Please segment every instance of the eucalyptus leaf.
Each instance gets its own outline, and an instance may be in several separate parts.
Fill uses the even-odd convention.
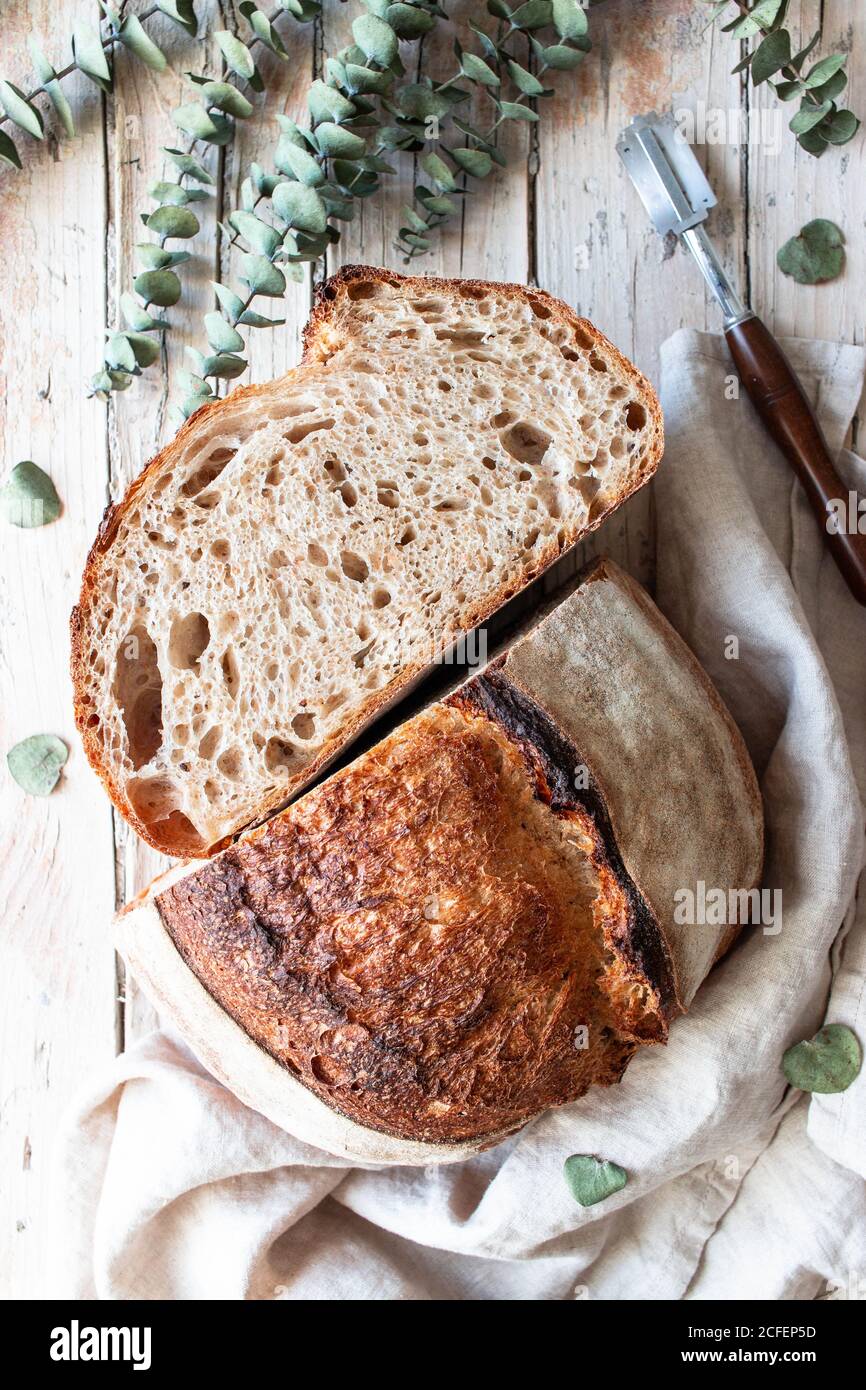
[[[16,147],[11,138],[0,128],[0,160],[21,170],[22,166],[21,160]]]
[[[356,113],[356,106],[340,93],[329,87],[320,79],[316,79],[309,88],[307,99],[308,108],[315,124],[329,120],[341,124],[352,118]]]
[[[44,124],[41,114],[18,87],[8,81],[0,80],[0,101],[8,117],[21,129],[40,140],[44,138]]]
[[[275,298],[283,297],[286,287],[286,281],[282,271],[265,256],[247,253],[241,257],[240,268],[240,277],[254,293]]]
[[[315,157],[307,150],[290,143],[283,145],[281,140],[276,157],[277,167],[284,173],[289,174],[302,183],[312,187],[325,181],[325,174]]]
[[[515,84],[522,93],[531,96],[541,96],[545,91],[543,84],[530,72],[514,61],[509,59],[507,64],[509,73]]]
[[[99,31],[86,21],[80,21],[73,27],[72,46],[73,56],[76,66],[108,94],[112,87],[112,77],[103,47]]]
[[[500,80],[498,76],[483,59],[470,52],[466,52],[462,54],[461,67],[464,74],[473,81],[478,82],[486,86],[495,87],[500,85]]]
[[[791,56],[791,41],[789,31],[781,29],[767,35],[757,49],[752,59],[750,70],[753,84],[757,86],[764,82],[789,63]]]
[[[286,182],[278,186],[274,191],[272,202],[277,215],[290,226],[304,232],[314,234],[323,232],[327,224],[326,210],[321,198],[316,190],[298,182]]]
[[[819,87],[837,73],[845,65],[847,55],[840,53],[829,56],[818,62],[803,79],[805,87],[809,89]]]
[[[837,278],[841,273],[845,262],[844,239],[842,232],[836,225],[825,219],[816,219],[805,225],[797,236],[789,240],[777,253],[777,262],[781,271],[801,284],[818,284]]]
[[[141,332],[128,332],[124,336],[132,349],[135,363],[141,368],[149,366],[159,357],[160,349],[160,341]]]
[[[53,483],[48,475],[32,461],[27,460],[15,465],[0,492],[0,511],[5,522],[19,528],[28,529],[48,524],[56,520],[60,513],[61,503]]]
[[[146,226],[162,239],[171,238],[187,239],[196,235],[200,229],[199,219],[189,208],[170,205],[165,205],[154,210],[146,219]]]
[[[179,171],[201,183],[212,185],[214,181],[213,176],[189,153],[170,147],[164,147],[164,151]]]
[[[389,90],[392,80],[389,72],[377,72],[363,65],[353,64],[346,64],[346,84],[351,91],[362,93],[371,93],[383,95]]]
[[[171,259],[171,253],[154,243],[136,243],[137,259],[146,270],[158,270],[168,266]]]
[[[793,133],[800,134],[807,132],[820,123],[831,109],[832,103],[828,101],[822,103],[816,107],[806,102],[788,124]]]
[[[588,32],[588,21],[585,11],[577,0],[552,0],[552,18],[557,31],[562,38],[572,39],[581,38]]]
[[[547,26],[552,22],[553,14],[552,5],[549,0],[528,0],[511,13],[511,24],[527,32]]]
[[[244,308],[244,302],[237,294],[228,287],[218,282],[211,282],[222,309],[232,322],[237,321]]]
[[[216,114],[210,114],[199,103],[191,103],[175,109],[172,113],[172,119],[179,128],[194,139],[200,139],[215,145],[224,145],[230,140],[233,128],[230,121]]]
[[[137,366],[135,354],[127,333],[114,333],[109,336],[104,352],[105,363],[112,369],[133,373]]]
[[[197,23],[194,10],[193,0],[156,0],[157,7],[168,17],[181,26],[191,37],[195,37],[197,32]]]
[[[212,311],[204,316],[205,329],[210,346],[218,353],[234,353],[244,349],[244,342],[241,336],[231,324],[217,311]]]
[[[244,43],[228,30],[216,30],[213,35],[229,68],[243,78],[251,79],[255,72],[255,63],[249,49]]]
[[[585,51],[565,45],[552,45],[542,49],[541,56],[544,63],[550,68],[556,70],[571,70],[577,67],[585,58]]]
[[[134,15],[128,15],[122,23],[118,31],[118,37],[125,47],[150,69],[160,72],[165,70],[167,63],[165,55],[147,34],[138,18]]]
[[[75,132],[71,109],[53,67],[40,48],[34,36],[30,35],[27,41],[37,78],[48,96],[67,136],[72,137]]]
[[[48,734],[39,734],[27,738],[8,751],[6,760],[10,774],[26,793],[37,796],[47,796],[52,792],[58,781],[63,767],[68,759],[68,748],[61,738]]]
[[[237,321],[243,324],[251,327],[268,328],[284,325],[287,320],[283,319],[268,318],[250,309],[245,309]]]
[[[243,374],[248,365],[245,359],[230,353],[218,353],[205,359],[204,372],[205,376],[212,376],[224,379],[233,379]]]
[[[120,295],[120,307],[125,321],[131,330],[138,332],[144,332],[167,327],[166,323],[153,317],[139,304],[134,295],[127,291]]]
[[[829,120],[819,128],[826,133],[826,138],[830,143],[839,145],[847,143],[855,136],[860,127],[860,121],[851,110],[841,110],[833,114]]]
[[[457,186],[453,173],[446,163],[436,154],[431,152],[421,160],[421,166],[443,191],[454,191]]]
[[[455,148],[450,151],[452,157],[465,172],[476,178],[484,178],[492,171],[493,161],[488,153],[482,150],[466,148]]]
[[[169,181],[158,181],[150,186],[148,190],[149,196],[161,205],[168,205],[183,206],[189,201],[190,195],[188,190],[178,183]]]
[[[352,24],[352,31],[355,42],[368,60],[373,60],[383,68],[388,68],[398,55],[398,43],[396,34],[386,21],[372,14],[359,16]]]
[[[239,233],[253,250],[270,257],[280,244],[281,236],[275,229],[257,217],[253,213],[241,210],[232,212],[228,218],[233,229]],[[279,185],[275,193],[281,188],[294,185]]]
[[[212,395],[212,388],[202,377],[179,368],[175,373],[175,378],[183,390],[190,394],[200,394],[208,396]]]
[[[577,1154],[566,1159],[564,1166],[564,1176],[572,1195],[581,1206],[586,1207],[598,1204],[625,1187],[628,1180],[627,1172],[615,1163],[591,1155]]]
[[[784,1053],[782,1069],[789,1083],[801,1090],[813,1093],[832,1094],[845,1091],[857,1077],[861,1069],[862,1055],[858,1039],[851,1029],[844,1025],[832,1024],[824,1026],[811,1040],[799,1042]]]
[[[536,121],[539,119],[538,114],[526,105],[509,101],[504,101],[499,103],[499,108],[502,115],[507,118],[528,122]]]
[[[259,40],[269,49],[282,59],[287,61],[288,55],[277,32],[264,12],[257,8],[251,0],[245,0],[239,6],[239,11],[247,20]]]
[[[215,81],[208,81],[203,84],[201,88],[202,95],[209,107],[213,107],[242,120],[252,116],[254,108],[251,102],[235,87],[231,83]]]
[[[318,147],[323,154],[349,159],[358,159],[366,152],[366,143],[363,138],[332,122],[323,122],[316,127],[315,134]]]
[[[176,303],[181,295],[181,283],[175,272],[169,269],[155,269],[145,271],[136,276],[133,283],[134,290],[147,303],[153,303],[162,307],[167,307]]]

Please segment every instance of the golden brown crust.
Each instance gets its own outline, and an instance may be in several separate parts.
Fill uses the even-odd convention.
[[[568,775],[556,758],[572,754],[545,737],[536,758],[499,719],[460,703],[433,707],[269,823],[157,896],[157,911],[183,959],[226,1013],[311,1091],[359,1125],[403,1138],[448,1144],[503,1134],[545,1108],[577,1099],[591,1084],[616,1082],[639,1042],[664,1041],[668,1027],[657,997],[668,985],[644,974],[641,935],[650,925],[592,814],[549,784]],[[575,1035],[587,1026],[586,1047]]]
[[[155,825],[143,822],[115,777],[102,746],[99,727],[86,695],[87,649],[84,616],[96,598],[99,571],[124,517],[158,473],[172,468],[191,432],[210,414],[224,408],[225,401],[208,402],[187,420],[173,440],[143,469],[120,503],[108,507],[86,561],[79,600],[70,617],[71,667],[75,718],[86,756],[118,809],[143,839],[162,853],[182,857],[208,857],[224,847],[238,831],[205,848],[179,812]],[[643,465],[626,492],[593,509],[586,525],[565,533],[540,550],[533,563],[496,588],[484,601],[466,607],[458,627],[464,633],[487,621],[498,609],[547,570],[580,537],[590,534],[654,474],[663,453],[663,423],[661,409],[651,386],[638,371],[589,321],[578,317],[567,305],[545,292],[514,284],[497,284],[496,291],[510,293],[532,306],[534,313],[560,320],[576,333],[603,347],[641,392],[649,411],[653,436]],[[405,666],[385,687],[371,693],[345,721],[340,733],[322,746],[304,768],[265,801],[249,824],[259,824],[284,806],[317,777],[359,733],[409,691],[430,667],[424,661]],[[465,295],[489,293],[490,285],[485,281],[408,277],[377,267],[346,266],[321,286],[304,333],[304,362],[329,355],[324,343],[326,332],[345,303],[350,287],[360,280],[393,284],[415,284],[427,291],[459,289]],[[238,388],[229,398],[233,402],[272,390],[272,382]]]

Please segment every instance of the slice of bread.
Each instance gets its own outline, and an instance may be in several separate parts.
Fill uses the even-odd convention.
[[[408,689],[463,633],[482,622],[650,478],[662,454],[662,414],[650,385],[591,325],[545,293],[508,285],[412,278],[366,267],[351,267],[324,285],[306,331],[303,364],[274,383],[242,389],[198,411],[107,514],[88,560],[71,632],[76,716],[88,757],[122,813],[155,848],[185,858],[206,855],[295,796],[376,715]]]
[[[748,893],[759,882],[764,852],[760,792],[741,738],[706,674],[642,589],[612,563],[602,560],[546,618],[483,671],[208,863],[174,868],[117,919],[117,945],[135,977],[208,1068],[248,1104],[300,1138],[355,1162],[422,1163],[454,1160],[490,1146],[548,1107],[575,1100],[593,1084],[614,1084],[639,1046],[659,1043],[738,931],[741,899],[719,919],[681,923],[677,894],[703,883],[725,895]]]

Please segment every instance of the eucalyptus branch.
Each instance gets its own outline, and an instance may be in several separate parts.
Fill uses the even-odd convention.
[[[196,155],[197,145],[223,146],[233,137],[235,121],[249,118],[255,109],[242,90],[245,85],[257,92],[265,90],[252,50],[260,44],[286,62],[289,56],[273,23],[287,10],[300,22],[308,22],[320,13],[320,0],[285,0],[268,16],[248,0],[238,6],[252,31],[248,44],[226,29],[213,34],[223,56],[223,70],[219,79],[187,72],[201,99],[181,106],[171,114],[176,127],[189,137],[186,149],[163,147],[178,174],[175,180],[158,180],[148,191],[158,206],[141,217],[146,228],[157,236],[157,242],[139,243],[135,249],[140,267],[131,292],[121,294],[120,309],[127,326],[108,335],[103,364],[90,383],[90,392],[105,402],[113,391],[127,389],[133,378],[160,356],[160,336],[171,326],[165,317],[153,318],[150,306],[170,307],[178,301],[183,289],[175,268],[190,259],[188,251],[167,249],[167,241],[194,237],[201,227],[189,204],[208,197],[204,187],[189,188],[183,180],[190,179],[199,185],[213,184],[213,179]]]
[[[818,157],[822,156],[830,145],[844,145],[856,135],[861,123],[852,110],[838,107],[837,100],[847,85],[846,54],[839,52],[831,54],[806,69],[806,62],[822,40],[822,25],[802,49],[795,51],[791,33],[785,26],[791,0],[760,0],[749,5],[742,0],[703,0],[713,7],[709,23],[715,22],[733,6],[737,14],[721,29],[742,41],[760,37],[760,42],[733,68],[734,73],[749,72],[756,87],[768,81],[783,102],[799,99],[799,108],[788,124],[804,151]]]

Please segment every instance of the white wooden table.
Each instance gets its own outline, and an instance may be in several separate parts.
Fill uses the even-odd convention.
[[[21,141],[26,170],[0,172],[6,402],[3,469],[30,457],[51,473],[65,506],[60,520],[44,530],[2,531],[3,748],[36,731],[59,733],[72,750],[61,784],[47,800],[28,799],[3,771],[0,897],[3,943],[0,1063],[0,1263],[6,1296],[40,1297],[50,1292],[54,1259],[48,1202],[52,1145],[69,1096],[155,1022],[147,1006],[119,970],[110,943],[113,910],[148,882],[162,862],[120,823],[83,757],[72,723],[66,629],[85,555],[107,500],[117,497],[168,435],[166,377],[154,368],[108,408],[84,396],[84,382],[99,365],[105,327],[116,323],[116,296],[130,284],[139,210],[151,206],[146,188],[162,171],[161,145],[173,143],[170,111],[190,96],[182,72],[218,66],[212,39],[190,40],[160,18],[151,30],[169,53],[173,71],[157,76],[119,54],[115,94],[106,99],[79,76],[65,82],[80,131],[74,140]],[[654,236],[613,152],[616,135],[633,114],[653,108],[717,109],[755,124],[774,99],[728,75],[739,54],[728,36],[702,32],[706,9],[695,0],[610,0],[591,16],[595,49],[579,74],[563,74],[536,130],[511,124],[509,171],[488,184],[420,266],[428,272],[534,282],[563,297],[596,323],[655,380],[662,339],[680,326],[719,327],[695,269]],[[777,144],[716,144],[700,150],[721,203],[712,226],[725,261],[777,332],[864,341],[866,142],[863,137],[818,162],[797,149],[780,116]],[[264,61],[270,91],[261,113],[241,126],[234,143],[212,161],[217,196],[196,208],[203,222],[183,303],[170,311],[169,373],[180,364],[183,336],[199,341],[201,314],[211,306],[208,280],[220,276],[216,210],[238,206],[238,188],[251,159],[270,167],[278,109],[301,118],[309,79],[345,40],[358,5],[330,0],[322,26],[298,28],[288,16],[279,24],[293,62]],[[0,6],[4,75],[26,89],[31,82],[24,40],[32,30],[53,57],[79,15],[96,16],[95,0],[20,0]],[[777,247],[815,215],[834,218],[848,234],[849,271],[840,282],[813,290],[796,286],[774,268]],[[866,6],[858,0],[792,0],[790,23],[808,35],[824,13],[825,51],[852,46],[850,105],[866,109]],[[334,253],[333,261],[402,266],[391,242],[412,180],[410,158],[387,193],[365,204]],[[652,498],[646,490],[618,514],[593,543],[652,580]],[[307,284],[288,290],[285,329],[250,334],[252,378],[268,379],[294,364],[312,290]],[[198,0],[208,30],[234,23],[232,4]],[[477,6],[451,1],[448,11],[466,17]],[[428,40],[424,63],[435,73],[436,53]]]

